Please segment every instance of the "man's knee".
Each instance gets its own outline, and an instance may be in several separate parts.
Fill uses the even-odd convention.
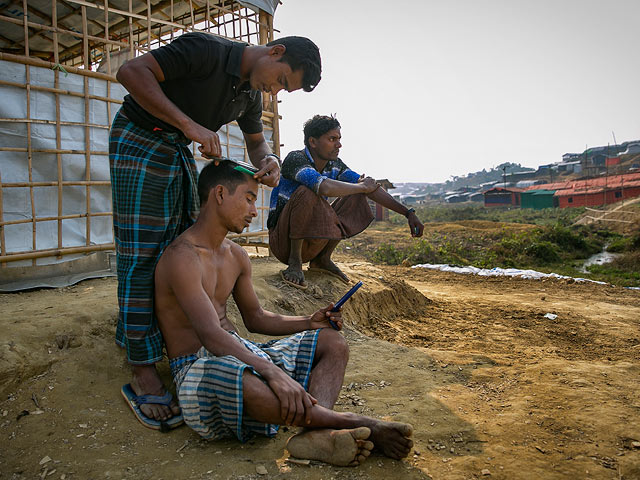
[[[317,354],[330,356],[332,360],[338,360],[342,359],[346,364],[349,358],[349,347],[345,338],[336,330],[327,328],[322,329],[318,337],[318,343],[316,349]]]

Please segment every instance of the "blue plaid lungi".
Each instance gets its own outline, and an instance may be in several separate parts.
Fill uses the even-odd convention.
[[[163,340],[153,311],[154,271],[158,260],[165,247],[195,221],[199,205],[197,194],[197,171],[195,162],[187,146],[191,142],[179,133],[153,132],[136,126],[120,110],[115,116],[110,133],[109,151],[113,210],[113,217],[117,262],[119,315],[116,333],[116,343],[126,349],[128,361],[132,364],[149,364],[162,360]]]
[[[244,443],[255,434],[260,434],[271,437],[277,433],[279,425],[259,422],[245,415],[243,411],[243,371],[247,369],[262,378],[252,367],[231,356],[217,357],[203,347],[195,354],[171,359],[170,364],[182,413],[185,423],[204,438],[215,440],[234,436]],[[312,365],[320,329],[301,332],[288,337],[260,344],[242,338],[234,332],[227,332],[255,354],[275,364],[307,390]]]

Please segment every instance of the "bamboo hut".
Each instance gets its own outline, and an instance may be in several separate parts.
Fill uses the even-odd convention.
[[[180,0],[3,0],[0,4],[0,94],[3,100],[0,106],[0,277],[13,266],[32,267],[77,259],[90,253],[114,250],[108,156],[108,132],[110,124],[126,93],[115,77],[118,68],[125,61],[169,42],[178,35],[194,30],[203,31],[252,44],[264,44],[273,39],[273,12],[279,1]],[[237,235],[239,241],[265,242],[269,190],[262,188],[259,214],[247,231]],[[263,105],[265,136],[279,155],[278,114],[276,97],[265,95]],[[248,159],[241,132],[234,123],[219,130],[224,155]],[[192,143],[194,155],[200,167],[205,161]]]

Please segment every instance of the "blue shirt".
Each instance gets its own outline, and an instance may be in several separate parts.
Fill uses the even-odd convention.
[[[327,178],[349,183],[357,183],[361,175],[350,169],[339,159],[328,161],[323,170],[318,172],[309,151],[306,147],[304,150],[293,151],[288,154],[282,165],[279,185],[272,190],[270,201],[270,209],[267,224],[269,229],[275,228],[278,219],[284,207],[298,187],[302,185],[308,188],[317,194],[321,183]]]

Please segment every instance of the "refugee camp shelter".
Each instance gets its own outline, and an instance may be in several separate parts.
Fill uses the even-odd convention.
[[[561,208],[574,207],[592,207],[605,205],[640,196],[640,173],[613,175],[561,183],[538,185],[537,189],[555,190],[556,205]]]
[[[114,250],[108,156],[108,128],[126,93],[115,77],[118,67],[125,61],[165,44],[180,35],[197,30],[253,44],[264,44],[274,38],[273,15],[279,0],[16,0],[2,3],[0,7],[0,103],[0,272],[6,277],[9,267],[41,265],[67,261],[90,253]],[[263,119],[265,134],[275,152],[279,154],[278,105],[275,97],[263,94]],[[219,131],[224,155],[238,159],[248,159],[240,129],[232,124]],[[241,238],[266,241],[266,216],[268,212],[269,192],[263,189],[259,199],[260,214]],[[193,153],[200,167],[205,163],[192,143]]]
[[[534,190],[529,190],[521,192],[521,208],[529,208],[537,210],[547,208],[552,208],[557,206],[557,201],[554,201],[555,190],[536,189]]]
[[[504,207],[519,206],[521,201],[520,196],[522,189],[513,187],[494,187],[484,192],[484,203],[485,207]]]

